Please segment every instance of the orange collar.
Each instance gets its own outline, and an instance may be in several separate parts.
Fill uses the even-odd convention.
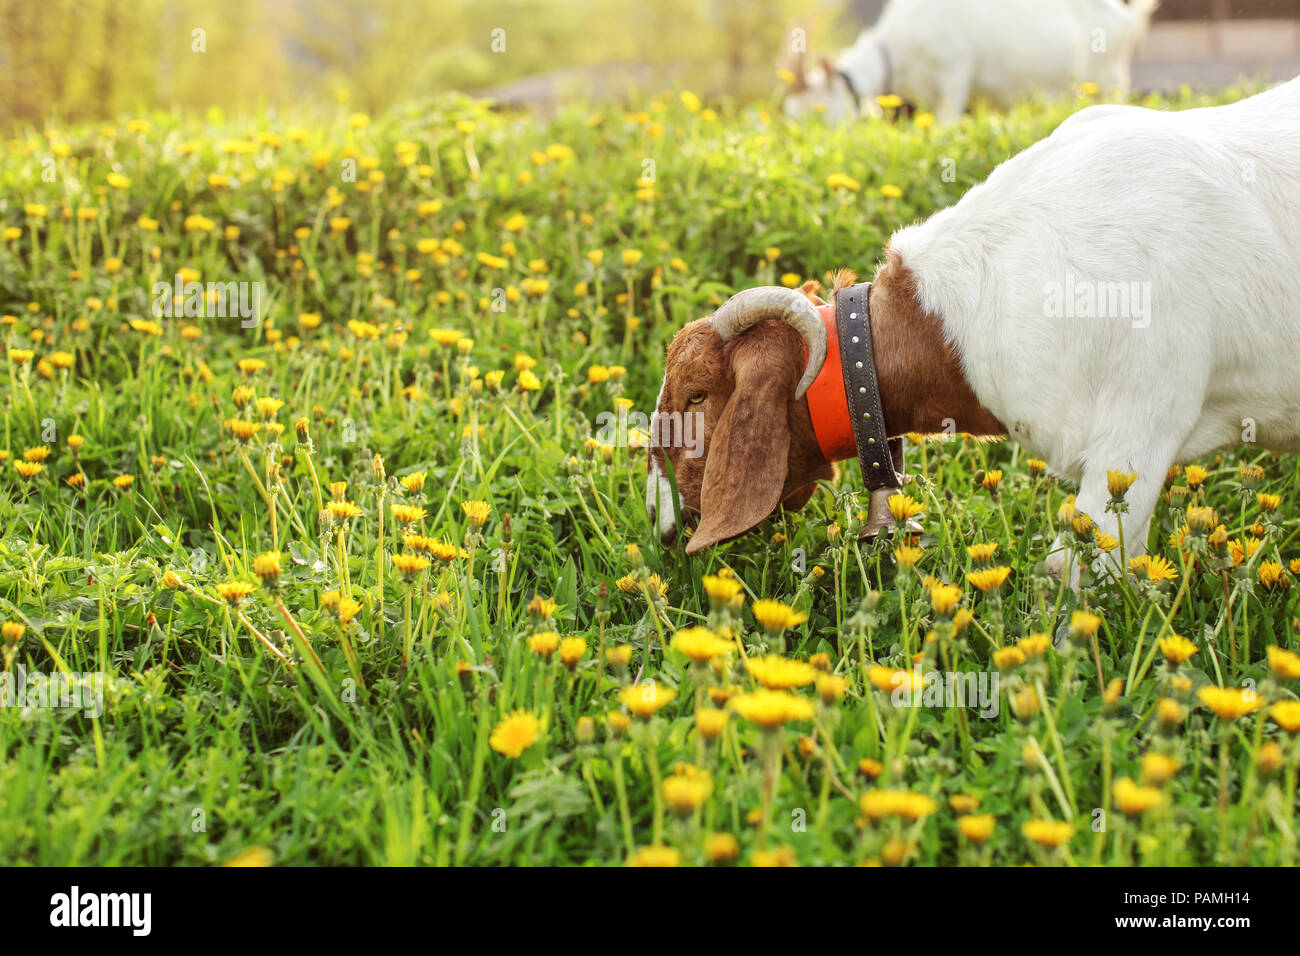
[[[822,453],[827,460],[832,462],[857,457],[857,448],[850,418],[844,384],[834,303],[818,305],[818,311],[826,327],[828,343],[826,363],[806,394],[814,432]]]

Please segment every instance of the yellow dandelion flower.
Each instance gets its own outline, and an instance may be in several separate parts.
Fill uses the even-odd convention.
[[[540,722],[532,713],[521,709],[509,714],[498,723],[490,734],[489,743],[492,749],[510,758],[518,758],[538,740],[541,730]]]
[[[803,661],[793,660],[774,655],[768,655],[761,658],[749,658],[745,663],[748,672],[760,683],[769,689],[782,690],[805,686],[816,680],[817,672],[813,666]]]
[[[232,607],[236,607],[257,589],[257,585],[249,582],[239,581],[229,581],[217,584],[217,590],[220,596]]]
[[[1030,840],[1042,846],[1050,848],[1056,848],[1068,842],[1074,834],[1075,830],[1074,826],[1068,822],[1039,819],[1032,819],[1022,824],[1022,833]]]
[[[672,648],[698,662],[707,661],[715,657],[736,652],[735,643],[721,637],[709,628],[703,627],[690,627],[676,632],[672,641]]]
[[[989,839],[996,826],[996,817],[992,814],[966,814],[958,817],[957,824],[960,832],[967,839],[975,843],[983,843]]]
[[[762,688],[751,693],[741,694],[731,698],[728,703],[740,716],[765,729],[773,729],[789,722],[811,720],[817,711],[814,705],[810,700],[795,695],[787,691]]]
[[[1011,572],[1011,568],[1006,566],[1000,566],[976,570],[967,574],[967,580],[974,587],[983,592],[988,592],[1000,589]]]
[[[761,599],[751,604],[751,610],[758,622],[769,632],[776,632],[797,626],[807,621],[808,615],[798,611],[782,602],[771,599]]]
[[[677,697],[677,691],[670,687],[662,685],[652,679],[639,684],[633,684],[626,687],[619,694],[620,701],[630,712],[643,720],[647,720]]]
[[[558,650],[560,659],[564,666],[570,670],[574,669],[585,654],[588,646],[584,637],[572,636],[561,640]]]
[[[533,634],[528,639],[529,648],[533,653],[545,658],[554,653],[558,648],[560,639],[558,634],[552,630]]]
[[[1269,645],[1267,649],[1267,658],[1270,669],[1275,676],[1285,679],[1293,679],[1300,678],[1300,654],[1287,650],[1275,645]]]
[[[889,511],[896,523],[901,524],[923,512],[925,507],[909,496],[899,493],[889,496],[887,503]]]
[[[486,501],[476,500],[469,500],[461,503],[462,509],[472,525],[476,527],[480,527],[485,523],[490,512],[490,506]]]
[[[1124,777],[1117,780],[1113,786],[1112,791],[1116,805],[1120,811],[1129,816],[1136,816],[1162,805],[1165,801],[1164,793],[1155,787],[1139,785],[1129,777]]]
[[[1222,720],[1233,720],[1251,713],[1262,704],[1254,692],[1246,688],[1228,688],[1209,685],[1200,688],[1197,694],[1198,699]]]

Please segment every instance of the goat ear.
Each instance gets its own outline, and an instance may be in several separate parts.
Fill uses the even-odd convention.
[[[685,550],[689,555],[747,531],[769,516],[778,506],[786,480],[791,436],[788,421],[788,407],[798,370],[773,349],[771,339],[754,333],[747,333],[733,349],[731,361],[735,387],[713,431],[702,480],[701,519]]]

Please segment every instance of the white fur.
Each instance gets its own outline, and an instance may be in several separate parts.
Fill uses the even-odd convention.
[[[646,498],[647,511],[655,525],[655,529],[662,541],[675,531],[675,518],[672,487],[660,467],[659,462],[651,453],[647,479]],[[658,412],[667,383],[667,369],[663,383],[655,404],[656,411],[652,413],[650,433],[653,440],[657,440],[660,435]],[[678,494],[678,511],[681,507],[681,498]]]
[[[1130,63],[1159,0],[995,0],[891,0],[877,23],[836,59],[835,68],[849,77],[864,103],[870,105],[875,96],[893,92],[912,102],[934,109],[941,121],[954,121],[964,112],[970,100],[978,97],[1004,107],[1037,93],[1059,95],[1084,80],[1127,93],[1130,83]],[[786,97],[786,114],[796,117],[822,106],[828,119],[836,122],[853,113],[853,99],[842,77],[815,72],[809,78],[810,89]],[[892,68],[892,78],[881,50],[883,45]]]
[[[894,234],[892,245],[915,276],[921,305],[940,317],[978,399],[1010,429],[1011,436],[1080,486],[1078,505],[1108,533],[1117,533],[1115,516],[1105,513],[1107,468],[1138,472],[1124,521],[1130,554],[1139,552],[1168,467],[1244,440],[1253,424],[1257,443],[1277,451],[1300,451],[1300,78],[1235,104],[1173,113],[1121,106],[1094,106],[1071,117],[1050,136],[997,168],[953,206]],[[1149,283],[1151,309],[1146,323],[1113,316],[1061,318],[1052,297],[1066,281],[1083,290],[1096,283]]]

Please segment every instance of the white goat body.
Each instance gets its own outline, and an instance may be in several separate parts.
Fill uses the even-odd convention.
[[[894,234],[891,245],[914,276],[920,306],[940,318],[980,402],[1008,427],[1011,436],[1080,486],[1077,506],[1113,535],[1116,517],[1105,512],[1108,469],[1138,472],[1125,521],[1131,554],[1141,545],[1168,467],[1245,440],[1279,451],[1300,451],[1300,78],[1235,104],[1173,113],[1123,106],[1096,106],[1077,113],[1046,138],[1000,166],[955,205]]]
[[[1089,81],[1124,92],[1130,87],[1130,59],[1159,0],[997,0],[891,0],[877,23],[836,59],[835,66],[864,102],[884,93],[897,93],[907,99],[934,108],[942,121],[956,120],[971,99],[982,98],[1004,107],[1037,93],[1057,94],[1068,91],[1073,83]],[[841,76],[813,74],[810,90],[787,97],[787,113],[798,116],[819,103],[832,121],[853,113],[853,96]]]

